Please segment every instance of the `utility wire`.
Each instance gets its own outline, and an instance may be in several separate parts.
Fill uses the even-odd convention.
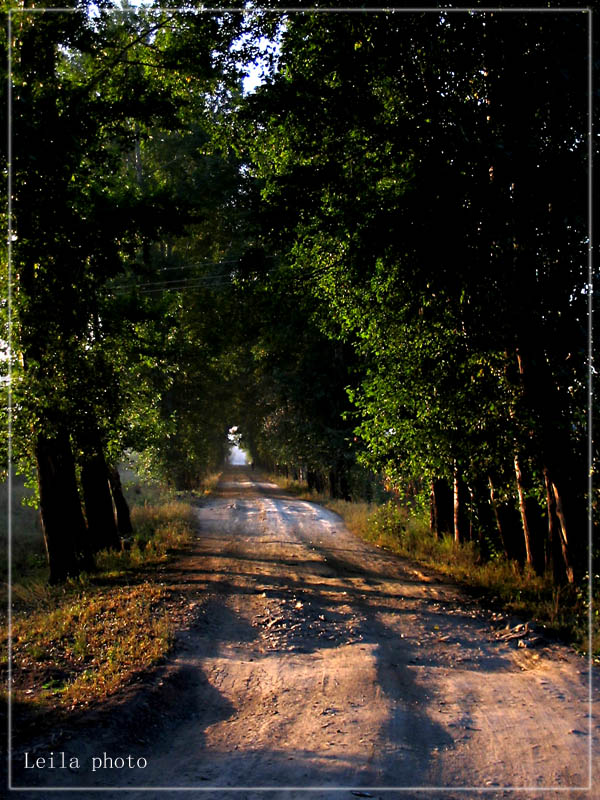
[[[204,261],[193,264],[177,266],[159,267],[154,271],[164,271],[184,269],[189,269],[206,266],[219,266],[225,264],[240,264],[240,258],[232,258],[230,259],[225,259],[218,261]],[[278,257],[273,255],[274,256],[262,256],[266,260],[271,260]]]
[[[129,286],[111,287],[110,291],[115,294],[123,295],[134,291],[141,293],[156,292],[183,289],[191,287],[200,287],[209,288],[233,285],[231,280],[217,279],[210,281],[202,281],[192,278],[177,280],[165,282],[159,281],[150,283],[143,285],[136,284]],[[165,285],[167,284],[176,284],[174,285]]]
[[[164,280],[156,280],[138,284],[119,284],[110,288],[114,293],[122,295],[135,290],[140,294],[150,294],[169,291],[182,291],[186,289],[209,287],[219,288],[232,285],[233,277],[230,273],[220,273],[215,275],[182,277],[178,279]],[[300,273],[295,275],[296,280],[309,279],[327,271],[326,267],[314,267],[310,269],[303,269]],[[266,274],[278,273],[288,269],[287,264],[270,269]],[[165,271],[178,268],[163,268]],[[238,263],[237,259],[231,262]],[[227,262],[214,262],[218,264]]]
[[[179,286],[151,289],[144,289],[139,291],[139,295],[145,295],[169,292],[185,291],[186,290],[200,288],[205,288],[207,284],[198,284],[190,283]],[[227,283],[222,283],[218,284],[213,284],[211,288],[222,288],[231,284]],[[118,294],[124,294],[123,292]]]
[[[216,281],[226,278],[225,274],[221,275],[200,277],[202,276],[177,278],[169,280],[157,280],[144,283],[122,284],[115,285],[113,288],[117,290],[123,289],[123,290],[140,288],[145,288],[151,286],[158,286],[193,281],[197,281],[203,283],[210,284]]]
[[[153,270],[154,272],[175,271],[199,268],[199,267],[218,266],[226,264],[240,264],[240,258],[226,259],[220,261],[210,262],[206,261],[193,264],[167,267],[160,267]],[[189,280],[211,280],[214,278],[224,277],[232,273],[225,272],[214,275],[198,276],[194,276]],[[118,289],[123,288],[128,284],[118,284],[112,288]],[[264,258],[271,260],[277,256],[265,256]],[[136,286],[145,286],[149,284],[133,284]],[[163,281],[154,281],[151,283],[160,283]]]

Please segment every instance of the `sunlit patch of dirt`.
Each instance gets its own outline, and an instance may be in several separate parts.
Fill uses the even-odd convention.
[[[451,787],[498,787],[499,798],[507,787],[540,787],[540,797],[587,785],[591,733],[598,734],[598,725],[589,716],[586,662],[554,641],[533,646],[534,632],[517,629],[518,621],[499,619],[438,576],[419,572],[409,563],[354,538],[332,512],[271,487],[249,468],[237,467],[224,474],[217,495],[197,508],[198,540],[185,554],[159,572],[165,590],[179,593],[193,610],[193,619],[181,626],[174,655],[164,667],[165,684],[144,685],[136,697],[146,698],[148,712],[163,709],[140,725],[116,709],[108,728],[68,739],[60,745],[90,752],[99,748],[124,748],[128,739],[148,764],[142,773],[58,775],[63,785],[173,787],[242,788],[245,800],[263,796],[250,787],[282,787],[269,797],[305,796],[283,787],[312,788],[311,800],[339,800],[341,786],[358,796],[377,796],[378,787],[447,787],[427,797],[452,798]],[[162,796],[145,788],[139,795],[145,799]],[[583,789],[569,793],[571,798],[590,797]]]

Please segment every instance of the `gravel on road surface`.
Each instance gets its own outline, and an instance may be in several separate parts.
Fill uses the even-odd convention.
[[[528,797],[600,798],[590,784],[590,759],[597,758],[598,721],[591,718],[588,662],[563,645],[545,638],[536,627],[492,613],[439,576],[355,538],[334,513],[314,503],[294,499],[247,467],[232,467],[224,472],[216,494],[197,509],[198,537],[194,547],[162,570],[160,581],[185,590],[190,606],[190,626],[179,632],[173,656],[135,702],[106,722],[54,747],[57,752],[80,754],[80,769],[19,770],[15,785],[74,787],[112,787],[102,798],[224,797],[328,800],[357,797],[403,798]],[[118,768],[107,760],[93,772],[90,765],[105,753],[108,759],[130,755],[146,762],[146,766]]]

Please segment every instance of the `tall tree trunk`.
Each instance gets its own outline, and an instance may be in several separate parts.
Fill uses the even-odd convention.
[[[484,480],[477,479],[470,490],[472,506],[474,514],[474,518],[477,523],[477,539],[479,546],[480,556],[483,561],[488,561],[492,550],[492,542],[498,538],[495,536],[497,519],[495,517],[488,489]]]
[[[488,481],[491,506],[493,510],[496,526],[503,551],[506,558],[508,558],[509,554],[507,546],[501,518],[497,501],[494,487],[491,476],[488,475]]]
[[[350,495],[347,471],[343,460],[339,460],[329,471],[329,482],[330,486],[329,491],[331,497],[335,499],[342,499],[347,501],[350,499]]]
[[[544,470],[547,506],[548,533],[546,553],[546,569],[552,568],[554,584],[559,585],[565,582],[574,582],[573,570],[569,568],[568,552],[563,551],[562,533],[559,529],[560,524],[557,517],[556,498],[547,470]]]
[[[109,482],[109,472],[104,456],[101,441],[97,429],[89,432],[84,447],[84,453],[81,463],[81,479],[87,523],[93,550],[98,551],[104,549],[120,549],[120,538],[118,534]]]
[[[141,187],[143,183],[142,163],[141,158],[141,149],[140,140],[136,138],[135,143],[134,161],[135,163],[136,179],[137,185]]]
[[[83,569],[91,569],[93,563],[87,538],[87,532],[77,488],[74,459],[67,430],[61,429],[54,437],[38,434],[35,450],[38,478],[42,526],[50,571],[49,579],[51,583],[57,583],[77,574]]]
[[[114,466],[109,468],[108,473],[110,487],[116,511],[118,533],[122,536],[128,536],[133,533],[133,529],[129,507],[124,495],[118,469]]]
[[[514,457],[514,462],[516,481],[523,532],[526,557],[526,563],[534,569],[534,562],[532,542],[532,537],[528,517],[526,503],[526,499],[522,473],[519,457],[516,453]]]
[[[431,512],[430,521],[431,531],[437,538],[444,533],[450,533],[453,531],[452,508],[452,492],[446,480],[440,479],[432,481],[430,486],[431,494]]]
[[[328,490],[330,497],[335,498],[337,497],[337,476],[335,468],[330,468],[328,472],[328,480],[329,486]]]
[[[351,499],[351,495],[348,474],[345,464],[340,467],[339,476],[339,481],[340,495],[342,500],[349,502]]]
[[[373,500],[374,493],[373,492],[373,486],[374,482],[370,471],[365,477],[364,491],[363,495],[366,502],[370,504]]]
[[[556,475],[557,470],[555,470],[553,477],[550,478],[550,484],[555,502],[556,506],[556,514],[559,524],[558,526],[561,550],[563,558],[565,573],[569,583],[573,583],[575,579],[574,568],[573,564],[579,555],[579,567],[581,570],[582,554],[583,549],[580,544],[579,548],[573,548],[568,532],[573,530],[575,526],[571,524],[575,514],[569,514],[567,511],[569,504],[566,498],[570,493],[568,489],[560,490],[557,484],[558,479]],[[583,525],[583,516],[581,513],[580,520],[582,529],[585,530],[586,525]],[[562,486],[569,481],[563,481]]]
[[[433,479],[430,483],[430,530],[437,540],[439,537],[438,514],[438,509],[437,500],[435,492],[435,482]]]
[[[558,570],[558,565],[554,565],[554,578],[560,583],[565,577],[568,583],[574,583],[574,571],[570,561],[567,533],[567,523],[562,498],[555,484],[551,479],[546,468],[544,471],[547,499],[549,532],[552,544],[553,564],[557,559],[557,554],[562,560],[562,570]]]
[[[453,478],[453,509],[454,531],[454,538],[456,543],[459,543],[461,539],[460,522],[460,516],[459,477],[457,468],[455,466]]]
[[[468,532],[468,540],[473,542],[474,534],[473,515],[476,507],[475,504],[475,495],[474,491],[471,486],[467,485],[467,489],[469,500]]]
[[[542,463],[556,504],[556,514],[559,524],[561,551],[568,582],[574,582],[575,564],[582,570],[585,559],[585,536],[572,533],[586,530],[582,506],[582,497],[586,483],[585,460],[574,459],[570,435],[571,427],[568,415],[559,396],[554,378],[541,348],[530,347],[526,349],[521,347],[517,353],[519,369],[525,392],[525,398],[530,408],[540,420],[536,433]]]
[[[325,488],[325,481],[322,474],[318,471],[310,469],[307,469],[307,481],[308,489],[312,491],[313,490],[319,493],[323,492]]]
[[[458,466],[455,461],[454,467],[453,482],[453,523],[454,539],[456,543],[464,541],[464,492],[462,484],[461,475]]]

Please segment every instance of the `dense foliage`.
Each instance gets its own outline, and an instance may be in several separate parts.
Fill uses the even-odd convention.
[[[136,450],[149,471],[190,489],[227,455],[227,430],[235,424],[252,459],[341,497],[370,496],[376,474],[396,493],[430,506],[432,530],[478,541],[482,557],[503,553],[563,582],[585,573],[587,536],[588,248],[588,13],[403,12],[298,14],[198,12],[193,2],[174,12],[155,6],[138,10],[74,1],[72,13],[19,11],[12,14],[13,203],[13,420],[15,461],[37,481],[53,581],[90,566],[94,550],[118,545],[129,524],[115,467],[125,450]],[[254,92],[242,91],[243,65],[263,52],[263,81]]]
[[[163,290],[175,285],[162,270],[187,262],[218,258],[225,247],[217,241],[179,253],[176,240],[193,227],[198,239],[219,224],[212,218],[225,190],[212,190],[214,173],[228,173],[211,146],[215,102],[237,90],[240,82],[231,59],[223,56],[239,33],[240,15],[218,17],[183,8],[175,14],[159,9],[113,11],[112,4],[73,3],[72,12],[29,11],[25,8],[12,12],[12,173],[13,367],[12,373],[14,452],[19,468],[35,473],[52,581],[91,566],[93,550],[119,546],[119,535],[131,527],[114,468],[124,449],[135,444],[150,450],[162,441],[161,465],[171,457],[163,442],[173,440],[185,447],[191,405],[200,418],[197,430],[208,446],[193,446],[190,460],[202,471],[222,456],[225,423],[212,404],[180,395],[199,390],[198,380],[178,369],[177,359],[189,336],[185,304]],[[208,368],[206,396],[211,397],[214,381]],[[184,414],[168,399],[175,393]],[[156,259],[156,251],[168,253],[168,258]],[[208,405],[212,411],[205,421],[202,415]],[[120,514],[115,522],[112,501]],[[194,359],[202,358],[195,345]]]
[[[584,570],[586,562],[586,471],[587,315],[589,296],[586,177],[587,165],[587,15],[395,13],[380,14],[297,15],[288,20],[282,35],[279,70],[252,99],[246,118],[251,130],[250,159],[262,184],[264,237],[320,302],[321,327],[333,337],[351,344],[367,373],[350,391],[359,419],[357,431],[366,446],[361,461],[384,474],[398,487],[414,484],[431,495],[433,526],[451,528],[458,540],[478,532],[484,549],[501,548],[540,571],[553,565],[557,579]],[[522,533],[517,536],[515,509],[519,508]],[[453,513],[448,513],[449,487],[454,494]]]

